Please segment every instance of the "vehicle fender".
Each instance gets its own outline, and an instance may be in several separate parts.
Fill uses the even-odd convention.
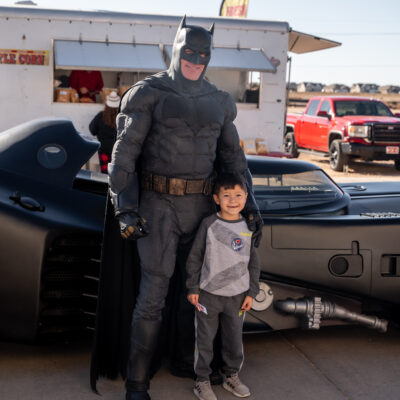
[[[343,139],[343,132],[334,130],[332,131],[330,131],[328,137],[328,150],[333,140],[338,139]]]
[[[295,125],[293,124],[288,124],[287,122],[286,127],[286,132],[284,133],[293,132],[294,134],[295,130]]]
[[[0,284],[0,291],[2,300],[0,304],[0,318],[2,322],[0,328],[0,337],[28,341],[35,341],[40,306],[39,301],[40,286],[42,265],[44,256],[47,230],[27,217],[25,212],[19,212],[10,210],[0,212],[2,221],[0,251],[0,273],[2,278]]]

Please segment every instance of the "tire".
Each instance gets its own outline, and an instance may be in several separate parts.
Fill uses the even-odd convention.
[[[293,132],[289,132],[285,135],[284,140],[284,148],[285,152],[290,154],[293,158],[297,158],[299,156],[299,152],[298,152],[294,134]]]
[[[400,171],[400,159],[396,159],[395,161],[394,159],[394,166],[396,170]]]
[[[333,170],[338,171],[343,171],[345,166],[348,164],[348,157],[344,154],[342,153],[341,146],[341,140],[337,139],[332,141],[329,148],[329,156],[330,166]]]

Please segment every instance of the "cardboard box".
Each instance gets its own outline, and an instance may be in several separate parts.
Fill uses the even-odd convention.
[[[69,103],[71,98],[71,93],[69,88],[57,88],[56,91],[56,102]]]
[[[251,155],[255,155],[257,154],[256,145],[255,139],[246,139],[244,140],[243,141],[243,147],[245,154]]]
[[[257,154],[262,155],[266,155],[268,152],[267,144],[265,139],[257,138],[255,140],[256,152]]]
[[[79,101],[79,95],[77,91],[76,90],[71,88],[70,91],[70,101],[73,103],[78,103]]]

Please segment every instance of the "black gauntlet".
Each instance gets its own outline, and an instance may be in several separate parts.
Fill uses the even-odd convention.
[[[121,236],[125,239],[136,240],[141,238],[145,236],[149,233],[148,228],[147,230],[146,220],[141,217],[137,212],[131,212],[129,213],[121,213],[117,216],[119,220]]]
[[[145,236],[149,233],[146,224],[146,220],[141,217],[138,213],[139,192],[137,174],[128,172],[116,165],[110,163],[108,167],[110,192],[111,200],[115,211],[115,215],[119,220],[121,235],[124,239],[128,239],[135,240]]]
[[[244,174],[246,181],[248,193],[247,201],[244,209],[242,213],[246,220],[249,230],[253,232],[253,242],[255,247],[259,247],[260,242],[262,237],[262,233],[263,221],[257,204],[255,200],[253,190],[252,177],[248,168]]]

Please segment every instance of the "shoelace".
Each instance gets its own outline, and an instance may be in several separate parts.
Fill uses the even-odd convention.
[[[236,385],[240,384],[241,383],[239,378],[238,374],[233,374],[233,375],[226,377],[230,380]]]
[[[203,381],[205,382],[200,382],[196,383],[196,385],[197,389],[201,391],[202,387],[204,388],[204,386],[211,388],[211,385],[209,381]]]

